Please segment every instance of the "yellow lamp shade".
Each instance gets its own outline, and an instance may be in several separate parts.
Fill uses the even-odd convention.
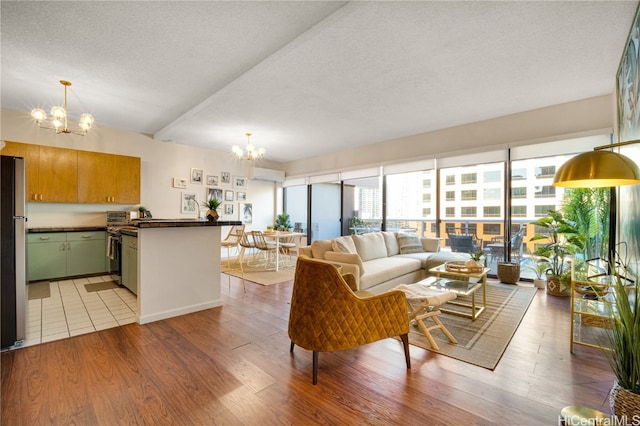
[[[565,162],[557,171],[554,177],[553,185],[563,187],[580,188],[610,187],[640,183],[640,170],[637,164],[631,159],[621,154],[609,151],[590,151],[578,155]]]

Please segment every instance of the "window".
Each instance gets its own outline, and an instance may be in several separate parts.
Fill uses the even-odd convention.
[[[431,200],[431,193],[423,193],[423,202],[430,202]]]
[[[483,199],[486,201],[496,201],[501,199],[501,188],[489,188],[483,190]]]
[[[536,178],[540,179],[543,178],[549,178],[554,176],[555,174],[556,166],[555,165],[553,166],[536,167],[535,170],[535,174]]]
[[[536,187],[535,198],[554,198],[556,194],[556,188],[553,186],[549,185],[545,185],[545,186]]]
[[[483,229],[483,234],[488,235],[501,235],[501,228],[500,224],[484,224],[482,225]]]
[[[423,217],[427,217],[431,216],[431,208],[423,208]]]
[[[527,211],[526,206],[512,206],[511,211],[512,218],[513,217],[526,217],[526,213]]]
[[[445,200],[448,201],[455,201],[455,191],[446,191],[445,196]]]
[[[455,207],[446,207],[445,212],[445,216],[448,217],[455,217]]]
[[[512,197],[513,199],[522,198],[526,198],[527,196],[527,188],[525,187],[513,187],[511,191]]]
[[[487,206],[483,207],[483,213],[484,217],[500,217],[500,214],[501,210],[499,206]]]
[[[512,169],[512,180],[525,180],[527,177],[527,172],[526,168],[519,168],[515,169],[516,168]]]
[[[447,175],[446,178],[446,185],[454,185],[455,183],[455,175]]]
[[[426,189],[430,189],[431,187],[431,180],[430,178],[428,179],[423,179],[423,188]]]
[[[461,175],[461,182],[462,184],[466,184],[477,183],[477,173],[465,173]]]
[[[464,217],[476,217],[477,213],[477,208],[475,207],[461,207],[461,216]]]
[[[464,200],[477,200],[477,191],[475,190],[462,190],[461,193],[461,199]]]
[[[497,170],[493,170],[495,171],[485,171],[483,177],[485,183],[501,182],[501,172]]]
[[[554,205],[536,205],[535,208],[535,217],[544,217],[548,215],[550,209],[551,210],[555,210],[557,207]]]

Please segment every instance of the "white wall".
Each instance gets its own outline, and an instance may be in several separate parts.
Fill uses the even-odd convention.
[[[1,109],[2,124],[0,138],[3,140],[141,157],[141,204],[151,211],[155,218],[169,218],[194,217],[194,215],[183,215],[180,210],[181,192],[186,190],[172,188],[173,177],[181,177],[189,180],[191,167],[203,169],[204,175],[230,172],[232,176],[248,176],[252,162],[234,159],[229,152],[222,152],[197,148],[171,143],[158,142],[143,134],[104,127],[97,124],[86,137],[67,134],[56,135],[53,131],[39,129],[33,122],[29,113]],[[105,226],[104,212],[108,210],[124,210],[138,207],[129,205],[41,203],[28,203],[28,227],[65,226]],[[254,225],[263,229],[275,218],[274,193],[274,182],[249,181],[246,201],[254,204]],[[205,199],[207,185],[188,183],[186,191],[195,192],[200,202]],[[234,198],[234,216],[224,216],[224,208],[220,210],[222,220],[239,220],[240,203]],[[280,164],[261,160],[260,167],[277,169]],[[236,191],[231,184],[219,184],[218,188]]]

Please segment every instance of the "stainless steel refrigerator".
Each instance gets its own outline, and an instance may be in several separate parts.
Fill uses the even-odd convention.
[[[23,157],[1,156],[0,171],[0,271],[0,288],[1,292],[0,307],[1,328],[0,332],[1,348],[8,348],[19,345],[23,342],[26,332],[26,262],[25,163]]]

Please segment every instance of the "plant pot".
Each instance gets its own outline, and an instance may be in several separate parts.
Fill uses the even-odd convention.
[[[565,286],[561,281],[560,277],[552,277],[550,275],[547,279],[547,288],[546,292],[550,295],[560,297],[568,297],[570,294],[570,286]]]
[[[533,281],[536,288],[543,289],[545,289],[546,285],[546,279],[542,278],[535,278]]]
[[[219,216],[217,210],[208,209],[206,213],[206,216],[209,221],[214,222],[218,220]]]
[[[516,284],[520,277],[520,265],[516,263],[503,262],[499,262],[497,266],[497,273],[498,277],[502,283],[511,284]]]
[[[623,388],[616,381],[610,393],[610,407],[612,412],[617,418],[625,420],[629,423],[640,416],[640,395]]]

